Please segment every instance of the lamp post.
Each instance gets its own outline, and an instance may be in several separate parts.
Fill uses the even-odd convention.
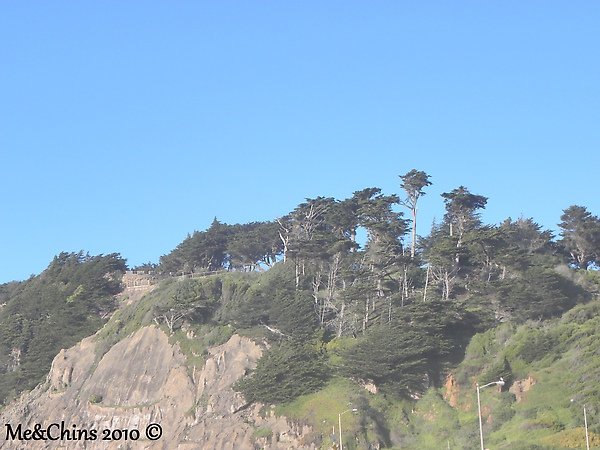
[[[338,414],[338,420],[339,440],[339,450],[343,450],[342,435],[341,416],[346,413],[349,412],[357,412],[358,410],[357,408],[353,408],[342,412]]]
[[[587,416],[585,404],[583,405],[584,419],[585,430],[586,442],[586,449],[589,450],[590,450],[589,442],[588,427],[587,420]]]
[[[482,422],[481,410],[480,393],[480,389],[493,385],[497,385],[501,387],[504,386],[505,382],[502,377],[497,381],[491,382],[479,387],[479,384],[476,384],[477,395],[478,409],[479,426],[481,450],[485,450],[484,445],[483,435]]]
[[[585,403],[583,406],[584,422],[585,430],[586,446],[586,450],[590,450],[589,441],[588,427],[587,420],[587,413]],[[571,399],[572,404],[575,400],[576,399]]]
[[[590,437],[587,430],[587,412],[585,408],[585,403],[583,406],[583,423],[585,427],[585,449],[590,450]],[[572,404],[575,400],[573,397],[571,401]]]

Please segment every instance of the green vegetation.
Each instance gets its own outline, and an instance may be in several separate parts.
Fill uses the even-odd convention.
[[[252,375],[241,380],[237,383],[237,389],[243,392],[248,402],[258,401],[268,403],[283,403],[294,399],[301,395],[317,391],[324,385],[328,378],[329,372],[325,363],[324,357],[308,345],[298,342],[284,342],[268,350],[259,361],[257,366]]]
[[[103,398],[101,395],[96,394],[92,394],[89,398],[89,403],[94,404],[98,404],[102,402]]]
[[[24,389],[30,389],[43,380],[49,369],[53,358],[61,349],[70,347],[102,326],[106,317],[115,307],[113,296],[121,290],[119,273],[125,270],[125,262],[118,254],[92,256],[81,253],[60,253],[42,274],[19,284],[4,286],[5,306],[0,309],[0,403],[9,400]]]
[[[451,434],[454,439],[477,432],[474,382],[483,384],[503,376],[507,383],[501,392],[492,387],[482,391],[482,402],[484,406],[484,433],[489,447],[503,449],[526,448],[558,449],[583,448],[583,405],[586,404],[592,448],[598,447],[598,388],[590,380],[598,379],[600,369],[594,356],[600,351],[600,345],[594,335],[598,332],[600,303],[598,300],[574,308],[560,318],[545,322],[530,322],[517,326],[507,323],[472,338],[463,360],[453,372],[455,381],[454,392],[434,390],[445,394],[446,399],[455,398],[455,407],[451,408],[443,399],[445,411],[431,417],[435,424],[455,416],[457,420]],[[412,434],[421,434],[419,419],[410,421],[417,427]],[[470,448],[467,444],[457,440],[457,448]],[[417,418],[422,407],[420,400],[417,404]],[[413,448],[433,448],[421,444]],[[472,436],[471,442],[476,442],[477,436]]]
[[[266,439],[271,438],[271,437],[273,433],[271,429],[263,427],[259,427],[254,431],[253,436],[256,439]]]
[[[143,266],[163,275],[161,285],[137,302],[114,310],[112,296],[120,290],[117,273],[126,267],[117,255],[93,257],[61,253],[43,274],[25,282],[0,285],[0,301],[7,303],[0,311],[0,398],[8,398],[39,383],[56,353],[104,325],[97,335],[98,359],[117,342],[143,326],[154,324],[162,328],[186,355],[190,369],[203,365],[209,347],[224,343],[236,332],[268,344],[255,369],[235,385],[248,401],[274,405],[275,412],[311,425],[322,437],[323,448],[335,442],[338,414],[345,412],[345,449],[374,447],[412,449],[477,448],[479,434],[474,385],[506,380],[502,392],[492,386],[483,391],[484,434],[492,449],[561,449],[581,446],[582,406],[586,404],[593,446],[600,437],[599,344],[600,318],[600,219],[581,206],[568,206],[561,217],[559,240],[530,218],[507,219],[498,225],[482,224],[480,214],[489,200],[463,186],[441,194],[446,211],[443,221],[433,224],[428,235],[417,238],[417,204],[431,182],[428,173],[413,170],[400,177],[405,199],[372,186],[341,200],[324,197],[307,199],[287,215],[271,221],[229,225],[215,219],[207,231],[195,231],[157,264]],[[270,438],[272,430],[256,429],[255,438]],[[355,237],[363,231],[367,237],[363,246]],[[401,205],[410,212],[410,220],[398,209]]]

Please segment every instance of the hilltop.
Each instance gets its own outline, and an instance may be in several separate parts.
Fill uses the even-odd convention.
[[[288,214],[273,221],[230,225],[215,220],[206,231],[195,231],[157,263],[133,268],[139,275],[123,275],[128,268],[120,255],[60,254],[43,273],[24,282],[2,285],[0,317],[0,396],[7,404],[3,413],[30,423],[51,419],[53,413],[95,426],[113,419],[132,426],[163,417],[169,439],[185,449],[185,442],[211,442],[214,448],[226,448],[226,441],[236,441],[239,448],[328,448],[337,443],[339,414],[344,413],[343,448],[479,448],[475,387],[502,378],[507,382],[500,392],[488,387],[484,393],[484,434],[490,446],[509,449],[560,449],[581,447],[582,406],[586,405],[593,445],[599,445],[596,332],[599,291],[600,219],[579,205],[564,208],[559,239],[530,218],[510,219],[496,225],[482,223],[479,214],[489,200],[461,186],[442,195],[447,212],[442,222],[434,224],[427,236],[417,238],[417,205],[430,183],[428,174],[414,170],[401,177],[403,196],[383,194],[379,188],[366,188],[343,200],[321,197],[307,200]],[[217,434],[214,421],[219,418],[229,424]],[[222,385],[214,377],[214,369],[223,371]],[[116,388],[106,381],[111,378],[121,380]],[[131,365],[120,358],[132,353]],[[363,244],[357,237],[363,231],[367,237]],[[165,381],[174,377],[179,380],[174,386]],[[135,363],[137,354],[149,355]],[[398,211],[403,205],[409,217]]]

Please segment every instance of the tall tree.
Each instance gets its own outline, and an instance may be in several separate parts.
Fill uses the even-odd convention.
[[[187,272],[198,270],[214,271],[222,268],[227,261],[228,256],[226,252],[228,239],[232,228],[228,225],[220,222],[215,218],[208,229],[205,231],[195,231],[177,246],[173,251],[166,255],[161,256],[160,261],[160,266],[163,271],[168,272],[176,272],[180,271]]]
[[[510,243],[517,246],[529,254],[540,253],[552,253],[554,249],[552,241],[554,237],[551,231],[547,230],[542,230],[542,227],[531,218],[521,218],[515,221],[509,218],[502,222],[500,228],[506,235]]]
[[[399,272],[398,262],[403,253],[402,238],[407,230],[407,224],[401,213],[393,212],[393,206],[399,203],[398,195],[383,195],[380,188],[368,188],[353,194],[353,199],[357,205],[359,224],[367,230],[368,237],[365,249],[365,261],[368,265],[369,271],[367,278],[371,280],[363,285],[367,289],[364,293],[365,308],[364,308],[363,331],[369,326],[373,318],[377,316],[385,303],[389,303],[390,293],[398,288],[392,274]]]
[[[446,210],[446,219],[450,226],[450,236],[454,236],[455,227],[458,236],[457,247],[461,246],[463,237],[465,232],[479,225],[479,216],[476,211],[485,207],[488,199],[484,196],[473,194],[464,186],[459,186],[458,188],[446,193],[440,194],[444,199]]]
[[[281,250],[281,243],[278,233],[279,227],[276,222],[253,222],[245,224],[230,225],[230,232],[227,241],[227,251],[230,268],[241,268],[245,270],[253,270],[262,266],[271,267],[276,261],[276,259]]]
[[[423,171],[418,171],[414,169],[405,174],[400,176],[402,180],[401,187],[407,194],[407,198],[399,203],[411,210],[412,216],[412,231],[411,254],[411,258],[414,258],[415,254],[417,226],[417,202],[422,195],[425,195],[424,188],[432,184],[429,180],[429,175]]]
[[[573,205],[563,211],[565,212],[561,216],[561,222],[559,225],[563,237],[562,243],[571,257],[571,262],[578,267],[582,269],[587,269],[592,263],[596,263],[600,257],[600,219],[596,216],[592,215],[585,207]]]
[[[327,222],[328,213],[336,204],[336,200],[332,198],[318,197],[314,199],[308,199],[299,205],[289,214],[276,220],[280,227],[278,233],[282,243],[284,261],[291,259],[294,263],[296,274],[296,287],[299,287],[301,276],[305,276],[310,262],[322,262],[330,256],[333,244],[336,240],[331,224]]]

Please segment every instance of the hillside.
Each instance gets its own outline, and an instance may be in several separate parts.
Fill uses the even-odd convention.
[[[313,391],[279,403],[274,410],[258,402],[248,407],[245,399],[231,388],[237,380],[255,368],[268,340],[275,345],[268,351],[285,350],[286,339],[262,325],[247,326],[221,322],[250,299],[254,291],[280,277],[275,271],[261,274],[223,274],[194,279],[166,280],[135,302],[136,290],[126,291],[115,314],[98,333],[56,356],[46,382],[1,411],[3,422],[30,424],[61,420],[96,429],[108,428],[141,429],[154,421],[161,424],[169,442],[179,442],[177,449],[200,442],[210,444],[210,448],[253,448],[254,444],[275,448],[327,448],[333,442],[331,430],[336,429],[337,414],[348,409],[348,403],[358,409],[356,415],[345,416],[345,435],[357,437],[346,448],[364,448],[370,443],[388,448],[435,449],[444,441],[452,448],[477,448],[477,428],[474,391],[474,381],[482,383],[503,376],[509,383],[503,392],[484,391],[484,430],[492,448],[554,449],[577,448],[581,443],[581,405],[587,404],[591,432],[600,432],[594,422],[599,391],[588,381],[598,379],[596,363],[599,300],[572,309],[561,318],[548,321],[531,321],[519,326],[508,322],[472,337],[462,362],[449,372],[443,386],[405,397],[376,389],[376,385],[346,378],[338,368],[342,347],[360,345],[361,339],[333,339],[318,351],[326,356],[329,369],[321,385],[306,389]],[[189,298],[191,292],[198,303],[215,305],[211,320],[179,321],[171,332],[164,322],[157,328],[166,309]],[[293,372],[293,360],[288,359],[276,383],[286,386],[286,375],[302,385],[305,374]],[[279,387],[273,384],[270,391],[276,392]],[[599,438],[592,434],[592,443]]]
[[[590,448],[600,448],[599,399],[600,393],[597,382],[600,378],[598,359],[600,344],[597,338],[600,328],[600,301],[595,301],[575,307],[560,318],[549,321],[532,321],[522,325],[505,324],[473,337],[467,349],[464,360],[449,375],[443,388],[430,390],[416,404],[411,419],[405,423],[402,448],[439,448],[439,442],[450,442],[450,448],[477,448],[478,432],[475,382],[482,384],[503,378],[508,382],[501,390],[494,386],[482,390],[482,408],[486,445],[494,449],[540,450],[585,448],[585,436],[583,408],[585,404],[589,428]]]
[[[534,450],[581,448],[583,405],[586,409],[592,445],[599,446],[597,313],[600,306],[600,219],[578,205],[563,210],[560,240],[530,219],[507,219],[498,225],[482,224],[479,214],[488,200],[462,186],[442,195],[447,214],[425,237],[416,239],[417,201],[429,184],[426,173],[413,170],[402,177],[405,199],[368,187],[343,200],[320,197],[305,201],[287,215],[273,221],[230,225],[215,220],[206,231],[195,231],[156,264],[149,263],[130,273],[119,255],[60,254],[43,273],[24,282],[2,286],[0,294],[5,305],[0,311],[0,394],[7,404],[1,413],[6,424],[17,419],[26,426],[63,420],[78,427],[143,429],[153,422],[163,425],[164,437],[153,443],[143,437],[127,443],[136,448],[307,448],[330,448],[339,444],[340,431],[345,449],[388,448],[404,449],[479,448],[479,427],[475,386],[505,380],[502,389],[491,386],[482,391],[483,434],[490,448]],[[403,205],[412,213],[409,221],[395,206]],[[365,232],[366,243],[356,237]]]

